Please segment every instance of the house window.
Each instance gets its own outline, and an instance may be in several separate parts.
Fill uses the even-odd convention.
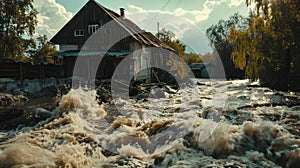
[[[84,30],[76,30],[75,29],[74,34],[75,37],[84,36]]]
[[[88,30],[89,34],[95,33],[96,31],[99,27],[99,25],[97,24],[93,25],[90,25],[88,26]]]

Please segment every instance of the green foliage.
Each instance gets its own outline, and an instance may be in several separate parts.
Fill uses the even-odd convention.
[[[191,53],[185,58],[185,62],[189,65],[193,63],[201,63],[202,61],[201,56],[197,54],[193,53]]]
[[[180,77],[182,79],[186,78],[188,75],[187,66],[186,64],[201,63],[202,61],[200,55],[193,53],[191,53],[187,55],[185,53],[185,48],[186,46],[177,39],[175,38],[175,34],[169,30],[163,29],[157,34],[156,35],[160,40],[169,46],[174,49],[176,55],[180,57],[176,60],[170,60],[168,61],[168,65],[172,67],[173,69]],[[185,61],[185,65],[181,60]]]
[[[157,34],[156,35],[160,40],[169,46],[174,49],[176,55],[180,57],[180,58],[173,60],[168,60],[168,63],[167,63],[176,73],[182,79],[186,78],[188,75],[186,64],[183,63],[182,60],[186,61],[186,58],[184,53],[185,51],[185,45],[182,43],[177,39],[175,39],[175,34],[172,32],[165,29],[163,29]],[[173,58],[175,57],[170,57]]]
[[[176,54],[181,58],[184,60],[185,58],[184,51],[185,53],[185,45],[182,43],[177,39],[175,39],[175,34],[172,32],[168,30],[164,29],[163,29],[155,36],[158,36],[161,41],[169,46],[174,49]]]
[[[37,12],[33,8],[33,0],[2,0],[0,3],[0,50],[1,50],[0,54],[0,58],[7,58],[14,59],[23,56],[24,53],[34,46],[34,41],[31,37],[35,31],[35,27],[37,23],[36,16]]]
[[[171,58],[169,61],[168,59],[167,65],[171,67],[175,74],[177,74],[182,80],[188,77],[188,73],[187,69],[186,64],[182,63],[183,62],[177,59],[173,59],[175,57],[171,57]]]
[[[169,46],[174,49],[175,53],[182,59],[184,59],[184,57],[185,45],[184,45],[177,40],[175,38],[175,34],[172,32],[165,29],[163,29],[158,33],[156,35],[159,39],[161,41]],[[182,79],[186,77],[187,77],[187,73],[185,71],[185,66],[181,61],[177,60],[168,60],[167,66],[168,64],[180,77]],[[169,57],[172,58],[174,57]]]
[[[38,44],[37,48],[33,53],[31,57],[33,62],[38,63],[49,62],[47,57],[51,54],[53,54],[57,52],[56,47],[48,41],[46,35],[42,35],[44,36],[39,36],[37,39]]]
[[[200,55],[193,53],[191,53],[187,55],[185,55],[185,48],[186,46],[177,39],[175,39],[175,34],[169,30],[163,29],[155,36],[158,36],[160,40],[169,46],[174,49],[175,53],[183,60],[188,64],[194,63],[198,63],[202,62]]]
[[[299,36],[300,38],[299,29],[300,14],[299,11],[299,0],[286,0],[276,1],[254,0],[246,0],[247,5],[256,4],[255,9],[251,15],[249,27],[245,30],[241,30],[234,28],[231,29],[229,37],[230,44],[233,46],[233,52],[231,56],[235,66],[246,71],[246,76],[250,79],[254,80],[259,79],[264,84],[271,87],[279,89],[300,89],[297,85],[300,83],[300,79],[299,62]]]
[[[201,56],[201,61],[205,63],[206,64],[216,65],[216,57],[215,56],[219,54],[215,53],[216,51],[211,52],[213,53],[207,53]]]
[[[237,69],[234,65],[232,59],[231,61],[232,48],[232,44],[230,44],[228,40],[229,36],[230,29],[233,27],[238,30],[242,30],[246,29],[249,23],[248,19],[243,17],[237,13],[236,13],[227,20],[220,20],[217,24],[213,25],[207,29],[206,34],[209,39],[210,39],[211,43],[215,48],[215,53],[217,52],[223,64],[226,75],[228,78],[243,77],[244,72]]]

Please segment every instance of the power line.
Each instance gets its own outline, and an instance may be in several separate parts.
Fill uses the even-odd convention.
[[[159,10],[163,10],[171,1],[172,0],[168,0],[168,2]]]
[[[168,0],[162,7],[160,10],[163,10],[171,1],[172,0]],[[146,26],[147,28],[152,21],[153,23],[153,20],[155,20],[158,14],[156,14],[151,21],[150,20]]]
[[[173,8],[172,10],[173,10],[184,0],[180,0]]]

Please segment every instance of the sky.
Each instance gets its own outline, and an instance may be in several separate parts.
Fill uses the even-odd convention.
[[[104,6],[118,13],[120,7],[125,8],[125,16],[137,24],[141,28],[154,34],[158,32],[157,23],[159,23],[159,29],[165,28],[175,33],[177,38],[187,45],[189,52],[202,53],[212,52],[205,34],[206,29],[215,24],[221,19],[227,19],[235,13],[238,12],[246,17],[249,13],[244,0],[95,0]],[[39,35],[46,34],[50,40],[88,1],[89,0],[34,0],[34,5],[38,12],[38,25],[36,29],[36,34]]]

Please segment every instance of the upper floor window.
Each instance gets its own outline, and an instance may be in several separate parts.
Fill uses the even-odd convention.
[[[88,31],[90,35],[91,34],[95,32],[96,32],[99,27],[99,25],[97,24],[93,25],[89,25],[88,27]]]
[[[84,30],[76,30],[75,29],[74,34],[75,37],[84,36]]]

